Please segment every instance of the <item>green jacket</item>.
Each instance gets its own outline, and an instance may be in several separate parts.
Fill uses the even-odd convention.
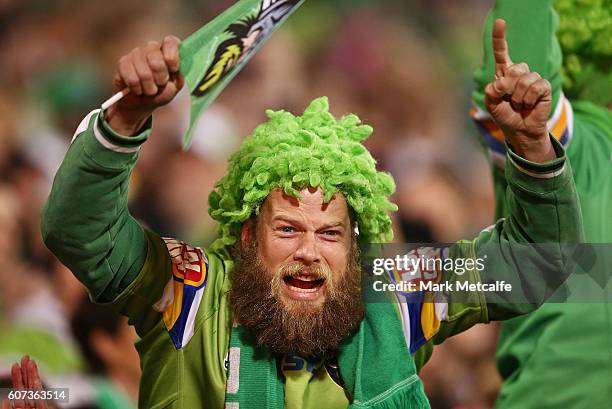
[[[511,212],[511,205],[504,197],[508,182],[504,174],[503,163],[495,159],[504,153],[495,135],[496,131],[483,113],[484,87],[494,76],[494,59],[490,50],[490,32],[494,18],[504,18],[507,22],[507,35],[510,54],[514,62],[524,62],[552,83],[554,100],[549,129],[566,146],[567,155],[571,162],[582,211],[586,243],[612,243],[612,112],[584,101],[568,101],[563,95],[561,84],[561,52],[555,33],[558,23],[552,0],[497,0],[485,26],[483,66],[474,74],[478,86],[473,95],[476,108],[473,115],[491,156],[496,202],[496,217],[503,217]],[[497,350],[498,368],[504,380],[496,408],[587,408],[598,409],[609,408],[612,401],[612,303],[608,300],[600,303],[591,302],[584,295],[588,290],[600,296],[598,284],[588,275],[574,275],[566,282],[570,297],[567,303],[547,303],[532,314],[504,322]],[[572,293],[584,296],[572,299]]]
[[[88,288],[93,301],[110,304],[116,311],[128,316],[141,338],[136,344],[143,372],[138,406],[146,408],[223,408],[226,391],[237,387],[225,364],[233,358],[227,353],[232,321],[228,303],[229,279],[232,261],[212,251],[191,246],[179,240],[164,238],[141,227],[128,211],[128,182],[141,145],[150,135],[151,123],[137,137],[127,138],[113,132],[96,109],[83,120],[56,176],[51,194],[42,213],[42,233],[46,244]],[[495,256],[493,249],[500,250],[510,244],[540,242],[557,243],[582,241],[580,213],[570,169],[562,147],[555,142],[558,159],[545,164],[530,163],[511,152],[506,170],[509,183],[508,200],[514,207],[511,215],[485,230],[474,240],[458,243],[444,252],[446,258]],[[498,260],[496,277],[524,284],[523,292],[536,294],[537,302],[522,304],[503,303],[489,304],[487,296],[479,291],[470,291],[464,299],[454,301],[452,293],[440,305],[425,302],[397,305],[395,317],[386,317],[400,324],[408,351],[404,364],[420,368],[430,356],[433,345],[478,323],[515,316],[535,309],[547,296],[536,273],[545,267],[564,271],[567,260],[556,245],[553,254],[505,264]],[[285,390],[286,408],[346,408],[352,399],[340,384],[336,371],[326,363],[306,361],[298,356],[289,354],[279,358],[283,375],[296,387],[291,391]],[[482,281],[473,268],[462,278],[473,283]],[[439,278],[446,282],[458,281],[460,276],[451,272]],[[513,260],[513,253],[505,253]]]

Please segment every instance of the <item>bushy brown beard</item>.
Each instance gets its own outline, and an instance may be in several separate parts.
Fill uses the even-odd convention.
[[[244,246],[239,243],[233,248],[235,266],[230,275],[232,287],[230,294],[230,299],[235,321],[249,329],[255,336],[259,346],[264,346],[276,353],[294,353],[306,358],[328,357],[334,354],[342,340],[354,331],[364,316],[364,308],[361,298],[361,267],[359,261],[359,251],[354,238],[346,270],[341,273],[333,273],[325,268],[311,268],[299,263],[290,263],[283,266],[272,277],[260,258],[255,240],[249,245]],[[281,299],[281,282],[286,275],[297,275],[306,271],[326,279],[325,298],[322,303],[289,299]]]

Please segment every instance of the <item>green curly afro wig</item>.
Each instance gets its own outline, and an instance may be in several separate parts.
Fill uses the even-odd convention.
[[[557,34],[564,55],[563,70],[564,90],[569,97],[583,99],[606,106],[612,102],[612,72],[610,68],[612,64],[612,0],[555,0],[555,8],[560,18],[560,25]]]
[[[209,197],[209,213],[219,224],[218,231],[219,237],[211,246],[218,251],[238,241],[242,224],[254,214],[258,214],[262,203],[273,189],[280,188],[288,195],[299,198],[299,190],[308,187],[320,187],[324,193],[324,201],[329,202],[335,193],[342,193],[353,212],[359,227],[360,239],[373,242],[384,242],[393,238],[389,213],[398,207],[387,199],[395,191],[395,183],[389,174],[376,171],[376,162],[362,143],[373,131],[369,125],[362,125],[357,115],[348,115],[338,120],[330,113],[328,99],[321,97],[311,102],[301,117],[285,111],[267,111],[268,121],[258,126],[251,136],[247,137],[238,151],[229,159],[228,174],[217,182]]]

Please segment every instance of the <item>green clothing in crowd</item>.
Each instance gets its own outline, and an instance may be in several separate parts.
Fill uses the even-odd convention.
[[[510,55],[514,62],[526,62],[531,69],[550,81],[553,87],[553,110],[548,128],[566,147],[567,155],[571,162],[582,211],[586,243],[612,243],[612,111],[585,101],[568,101],[563,95],[561,84],[561,71],[562,55],[555,33],[558,23],[552,0],[497,0],[487,22],[484,35],[484,66],[475,75],[478,87],[474,94],[475,109],[473,115],[488,147],[493,164],[494,187],[496,196],[496,218],[509,215],[512,205],[504,198],[508,182],[504,174],[502,162],[495,159],[505,154],[499,132],[484,112],[484,86],[494,78],[494,58],[491,52],[490,32],[494,19],[503,18],[507,23],[507,36]],[[567,303],[547,303],[534,313],[504,322],[497,350],[498,367],[504,381],[496,406],[500,409],[510,408],[533,409],[574,408],[604,409],[612,406],[612,300],[594,299],[588,304],[585,295],[591,289],[602,289],[588,274],[571,276],[565,285],[570,295]],[[572,294],[582,294],[579,299],[572,298]],[[601,297],[602,292],[592,291]]]

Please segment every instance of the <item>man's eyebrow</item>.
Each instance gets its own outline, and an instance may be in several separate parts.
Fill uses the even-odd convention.
[[[342,221],[335,221],[337,222],[332,222],[325,224],[318,229],[319,230],[334,228],[345,228],[346,226],[344,222]]]
[[[284,215],[277,215],[272,218],[271,222],[278,222],[276,221],[286,222],[292,224],[301,224],[301,220],[291,218],[291,217]],[[321,230],[333,228],[346,228],[346,224],[341,220],[334,221],[324,224],[316,230]]]
[[[283,221],[289,223],[295,224],[299,224],[300,222],[299,220],[283,215],[277,215],[273,217],[271,221],[273,222],[278,221]]]

